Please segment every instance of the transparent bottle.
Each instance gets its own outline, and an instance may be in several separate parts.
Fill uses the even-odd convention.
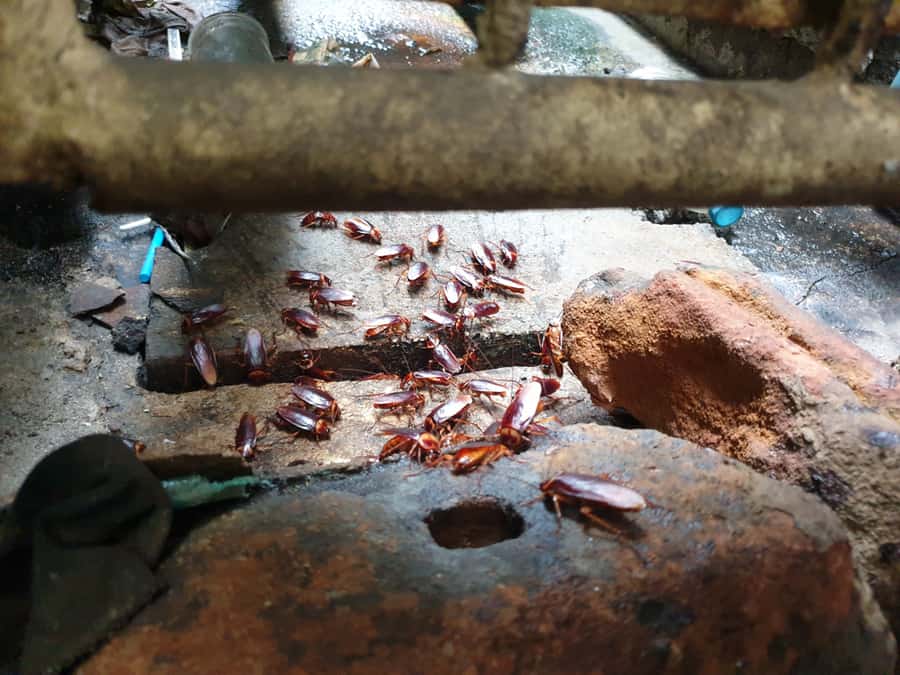
[[[193,61],[204,62],[267,63],[273,62],[268,36],[262,25],[252,17],[246,14],[237,12],[225,12],[212,15],[204,19],[195,27],[188,40],[188,58]]]

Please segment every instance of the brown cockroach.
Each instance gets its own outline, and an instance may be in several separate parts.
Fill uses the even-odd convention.
[[[417,410],[424,406],[425,402],[425,397],[415,391],[402,390],[404,391],[391,392],[375,396],[372,400],[373,407],[380,410],[391,410],[406,409]]]
[[[496,273],[497,269],[496,261],[488,246],[483,242],[479,242],[471,246],[470,254],[472,262],[483,274],[488,275]]]
[[[441,295],[444,301],[445,306],[449,311],[453,312],[457,311],[466,296],[465,290],[462,284],[456,278],[452,278],[443,285],[441,291]]]
[[[271,366],[269,358],[270,354],[275,352],[277,345],[274,334],[271,350],[266,344],[261,332],[254,328],[249,328],[245,335],[242,347],[243,366],[247,369],[247,378],[253,384],[260,384],[271,379]]]
[[[411,261],[414,256],[414,249],[406,243],[385,246],[378,249],[374,254],[379,263],[385,263],[390,264],[396,261]]]
[[[276,408],[276,415],[271,421],[281,428],[298,433],[303,432],[311,435],[317,440],[322,437],[327,437],[331,434],[328,422],[324,417],[318,416],[303,408],[292,405],[287,405]]]
[[[523,295],[529,287],[519,280],[506,276],[491,274],[485,278],[484,282],[486,287],[496,291],[514,295]]]
[[[560,526],[562,521],[561,503],[576,505],[580,514],[607,529],[617,532],[617,530],[595,513],[595,508],[621,512],[633,512],[642,510],[648,506],[647,500],[635,490],[597,476],[575,473],[562,473],[541,483],[542,498],[550,498],[553,503]]]
[[[205,384],[209,387],[215,387],[218,375],[217,370],[217,361],[215,353],[212,348],[202,336],[194,336],[190,339],[189,346],[189,352],[192,363],[200,375]]]
[[[299,377],[309,377],[314,379],[327,381],[334,380],[338,374],[332,370],[324,370],[315,366],[319,358],[316,354],[308,350],[301,350],[298,355],[297,365],[303,374]]]
[[[465,316],[451,314],[442,310],[429,308],[423,311],[421,318],[432,325],[441,330],[451,330],[459,332],[463,329]]]
[[[223,304],[212,304],[184,315],[182,323],[182,333],[189,333],[196,329],[204,327],[214,322],[229,310]]]
[[[542,387],[540,383],[531,381],[522,385],[505,411],[499,426],[499,435],[502,443],[513,450],[521,449],[528,441],[525,435],[535,416],[539,412]]]
[[[430,337],[428,344],[432,350],[432,358],[439,366],[452,375],[456,375],[462,371],[465,365],[474,359],[474,352],[469,352],[461,358],[457,357],[447,345]]]
[[[410,318],[394,314],[392,315],[384,315],[368,321],[364,325],[365,331],[364,335],[365,339],[373,339],[378,337],[391,336],[401,336],[407,333],[411,324]]]
[[[361,241],[368,241],[373,243],[380,244],[382,239],[381,231],[370,222],[362,218],[356,217],[349,219],[343,223],[342,229],[348,237]]]
[[[496,397],[505,397],[507,394],[507,388],[502,384],[486,379],[471,379],[459,384],[459,390],[466,391],[474,397],[484,396],[489,398]]]
[[[338,223],[336,218],[331,212],[311,211],[304,215],[301,221],[301,227],[307,228],[326,227],[337,227]]]
[[[290,287],[310,289],[311,288],[322,288],[327,286],[331,286],[331,279],[324,274],[315,272],[298,270],[288,270],[286,274],[286,285]]]
[[[427,247],[431,250],[435,250],[441,247],[446,240],[446,232],[444,226],[440,224],[434,224],[429,227],[424,236]]]
[[[541,397],[549,397],[556,393],[561,388],[561,383],[559,380],[552,378],[544,378],[533,376],[531,380],[540,384],[541,386]]]
[[[391,436],[384,445],[378,457],[379,461],[383,461],[388,457],[398,453],[405,452],[410,458],[421,462],[439,453],[441,443],[437,436],[431,433],[412,428],[389,428],[381,431],[381,434]]]
[[[302,333],[312,335],[316,333],[321,325],[320,319],[313,313],[300,308],[293,307],[281,309],[281,317],[284,324],[292,329],[299,335]]]
[[[427,415],[424,421],[424,426],[426,431],[433,432],[436,430],[442,429],[465,416],[472,403],[473,399],[467,395],[460,395],[438,406]]]
[[[474,305],[465,307],[461,316],[468,320],[481,319],[498,314],[501,308],[498,303],[491,301],[479,302]]]
[[[485,288],[485,281],[474,273],[466,268],[458,266],[452,266],[449,271],[450,275],[464,287],[468,293],[477,296],[483,295]]]
[[[351,307],[356,305],[356,297],[352,292],[330,287],[312,289],[309,294],[309,300],[313,309],[323,308]]]
[[[450,460],[451,469],[454,474],[464,474],[473,472],[482,466],[488,465],[503,457],[513,457],[514,453],[504,445],[494,440],[482,439],[465,443],[457,447]]]
[[[555,322],[551,322],[548,326],[543,335],[540,342],[540,348],[541,366],[546,371],[552,370],[556,373],[557,377],[562,377],[564,372],[563,365],[565,359],[563,351],[563,337],[560,325]]]
[[[499,253],[502,263],[508,268],[512,268],[516,265],[518,257],[518,251],[515,245],[507,240],[500,240],[498,246]]]
[[[452,381],[452,376],[448,373],[444,371],[430,370],[424,371],[413,371],[404,376],[402,380],[403,389],[416,388],[420,386],[449,386]]]
[[[328,392],[306,383],[295,383],[291,389],[291,394],[301,402],[321,415],[333,423],[340,419],[340,409],[338,403]]]
[[[411,288],[418,288],[424,285],[432,275],[430,267],[426,262],[421,261],[411,264],[406,273],[407,284]]]
[[[255,416],[248,412],[244,412],[241,417],[235,435],[235,450],[241,454],[244,459],[250,459],[254,457],[258,441],[257,420]]]

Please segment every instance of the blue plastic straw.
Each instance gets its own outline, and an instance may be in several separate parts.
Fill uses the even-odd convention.
[[[145,259],[141,268],[139,278],[142,283],[148,283],[150,282],[155,261],[155,255],[156,249],[164,242],[164,234],[162,229],[157,227],[154,232],[149,248],[146,254]]]
[[[742,217],[744,213],[743,207],[737,206],[717,206],[709,209],[709,215],[714,225],[721,228],[726,228],[731,226],[738,222]]]
[[[900,89],[900,72],[899,70],[896,76],[891,86],[891,87],[896,89]]]

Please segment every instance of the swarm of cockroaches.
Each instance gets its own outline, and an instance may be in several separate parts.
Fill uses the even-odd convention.
[[[409,372],[402,380],[402,389],[373,397],[372,404],[377,411],[415,413],[427,405],[422,389],[457,386],[457,394],[427,413],[420,428],[391,428],[381,432],[389,436],[380,454],[381,459],[403,453],[430,466],[449,464],[455,473],[466,473],[527,447],[529,434],[542,432],[544,428],[533,420],[547,398],[559,389],[559,380],[538,377],[518,388],[500,420],[476,437],[458,430],[468,425],[467,414],[475,398],[504,398],[508,393],[505,385],[480,378],[457,384],[454,378],[475,360],[474,349],[458,357],[443,338],[468,340],[469,327],[502,311],[499,303],[485,299],[468,304],[468,297],[481,298],[488,290],[510,295],[524,295],[528,287],[519,280],[498,273],[498,263],[512,269],[518,262],[518,247],[505,239],[497,243],[479,242],[470,247],[464,264],[451,266],[445,275],[436,275],[427,262],[416,260],[416,248],[406,243],[381,245],[383,233],[367,219],[353,217],[340,224],[331,212],[312,211],[301,217],[302,228],[339,228],[351,239],[380,245],[374,254],[377,266],[406,265],[403,275],[411,292],[424,287],[432,277],[441,279],[440,297],[443,307],[425,309],[420,319],[426,324],[434,369]],[[326,439],[340,416],[339,404],[324,388],[323,382],[334,378],[336,373],[317,367],[315,352],[304,350],[297,364],[301,373],[291,388],[292,400],[279,406],[265,422],[292,433]],[[319,316],[320,310],[342,311],[357,304],[354,293],[333,286],[331,278],[318,271],[288,270],[284,279],[287,287],[308,292],[309,308],[287,307],[281,310],[281,322],[302,340],[315,337],[323,324]],[[218,379],[216,354],[203,335],[204,329],[228,311],[223,305],[211,305],[184,316],[183,331],[191,334],[188,356],[207,387],[215,386]],[[274,334],[270,346],[257,328],[248,329],[240,346],[239,360],[251,385],[272,380],[271,356],[277,350]],[[365,340],[406,336],[413,321],[399,314],[388,314],[366,321],[362,329]],[[542,338],[539,353],[543,368],[562,377],[562,337],[557,324],[551,324]],[[235,437],[235,449],[248,459],[254,456],[260,434],[256,416],[246,412],[240,419]],[[423,236],[424,249],[435,253],[447,244],[447,232],[442,224],[429,225]]]

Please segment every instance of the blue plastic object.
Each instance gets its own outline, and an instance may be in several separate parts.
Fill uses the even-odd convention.
[[[150,282],[155,261],[155,257],[156,249],[164,242],[164,234],[162,229],[157,227],[154,232],[150,245],[141,268],[139,278],[142,283],[148,283]]]
[[[891,88],[900,89],[900,72],[899,70],[891,86]]]
[[[709,209],[709,215],[714,225],[721,228],[730,227],[739,221],[742,217],[744,213],[743,207],[737,206],[717,206]]]

